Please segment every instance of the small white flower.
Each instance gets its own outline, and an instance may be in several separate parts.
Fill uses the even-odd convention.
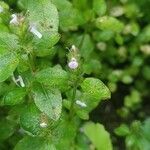
[[[24,81],[23,80],[21,76],[19,74],[18,79],[19,82],[21,87],[25,87]]]
[[[76,100],[76,104],[82,107],[87,107],[87,105],[83,102],[79,101],[81,100]]]
[[[74,56],[68,64],[68,67],[71,69],[76,69],[78,67],[78,63],[76,59],[75,60]]]
[[[15,14],[13,14],[11,15],[12,19],[10,20],[10,24],[19,25],[19,21],[17,15]]]
[[[4,10],[2,6],[0,6],[0,12],[1,14]]]
[[[17,79],[16,79],[14,75],[13,74],[12,79],[17,86],[25,87],[24,81],[23,80],[21,76],[19,75]]]
[[[75,45],[72,45],[71,50],[75,51],[76,49]]]
[[[45,128],[47,127],[47,123],[45,122],[41,122],[40,125],[40,127]]]
[[[29,27],[31,33],[32,33],[38,37],[40,40],[42,38],[42,34],[38,31],[35,25],[30,25],[30,29]]]

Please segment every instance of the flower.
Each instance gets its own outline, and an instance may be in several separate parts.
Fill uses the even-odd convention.
[[[42,128],[46,128],[47,127],[47,123],[45,122],[41,122],[40,125]]]
[[[87,107],[87,105],[83,102],[79,101],[81,100],[76,100],[76,104],[82,107]]]
[[[75,45],[72,45],[71,49],[72,51],[76,51],[76,49]]]
[[[19,75],[17,79],[16,79],[14,75],[13,74],[12,79],[17,86],[25,87],[24,81],[23,80],[21,76]]]
[[[16,14],[12,14],[11,17],[13,19],[10,20],[10,24],[19,25],[19,20],[17,15]]]
[[[2,6],[0,6],[0,12],[1,14],[4,10]]]
[[[40,40],[42,38],[42,34],[38,31],[35,25],[30,25],[30,29],[29,27],[31,33],[32,33],[38,37]]]
[[[26,87],[25,86],[24,82],[21,76],[19,74],[18,79],[19,83],[20,81],[20,86],[22,87]]]
[[[71,58],[71,60],[68,64],[68,67],[71,69],[76,69],[78,67],[78,63],[76,59],[77,58],[72,57],[74,58]]]

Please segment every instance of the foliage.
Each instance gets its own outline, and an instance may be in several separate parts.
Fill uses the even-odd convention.
[[[146,0],[68,0],[0,0],[0,108],[0,149],[28,150],[32,149],[45,150],[91,150],[95,149],[102,150],[122,149],[133,150],[148,150],[150,146],[149,124],[148,114],[149,116],[148,100],[150,91],[148,87],[149,86],[150,76],[149,58],[150,54],[150,41],[149,8],[150,2]]]

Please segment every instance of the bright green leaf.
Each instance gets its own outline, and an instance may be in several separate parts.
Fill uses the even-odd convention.
[[[95,123],[89,122],[85,124],[83,128],[84,128],[84,132],[86,135],[94,145],[97,149],[98,150],[112,150],[112,146],[110,136],[108,132],[104,129],[104,126],[98,123]]]
[[[94,100],[92,101],[97,100],[106,99],[110,98],[111,95],[109,90],[106,86],[101,80],[94,78],[86,78],[81,85],[83,91],[87,96],[88,97],[92,99]]]
[[[115,129],[115,133],[119,136],[125,136],[129,134],[130,132],[129,128],[126,124],[122,124],[117,128]]]
[[[105,14],[107,8],[105,0],[93,0],[93,9],[97,15],[101,16]]]
[[[5,32],[0,32],[0,54],[1,56],[1,52],[8,50],[17,49],[19,48],[18,41],[18,37],[16,35]]]
[[[117,19],[113,17],[108,16],[104,16],[99,18],[96,20],[96,25],[99,29],[103,30],[107,30],[119,33],[120,32],[123,30],[124,26],[124,24],[120,21]]]

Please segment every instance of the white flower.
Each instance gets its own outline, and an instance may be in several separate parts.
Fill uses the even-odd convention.
[[[76,104],[82,107],[87,107],[87,105],[83,102],[79,101],[81,100],[76,100]]]
[[[24,81],[23,80],[21,76],[19,75],[17,79],[14,77],[14,76],[13,74],[12,79],[17,86],[25,87]]]
[[[76,49],[75,45],[72,45],[71,50],[75,51]]]
[[[30,29],[29,27],[31,33],[32,33],[38,37],[40,40],[42,38],[42,34],[38,31],[35,25],[30,25]]]
[[[40,125],[42,128],[46,128],[47,127],[47,123],[45,122],[41,122]]]
[[[0,6],[0,12],[1,14],[4,10],[2,6]]]
[[[21,87],[25,87],[24,81],[23,80],[21,76],[19,74],[18,79],[19,82]]]
[[[71,69],[76,69],[78,67],[78,63],[76,59],[74,57],[70,59],[72,60],[68,63],[68,67]]]
[[[17,15],[15,14],[13,14],[11,15],[12,19],[10,20],[10,24],[19,25],[19,21]]]

